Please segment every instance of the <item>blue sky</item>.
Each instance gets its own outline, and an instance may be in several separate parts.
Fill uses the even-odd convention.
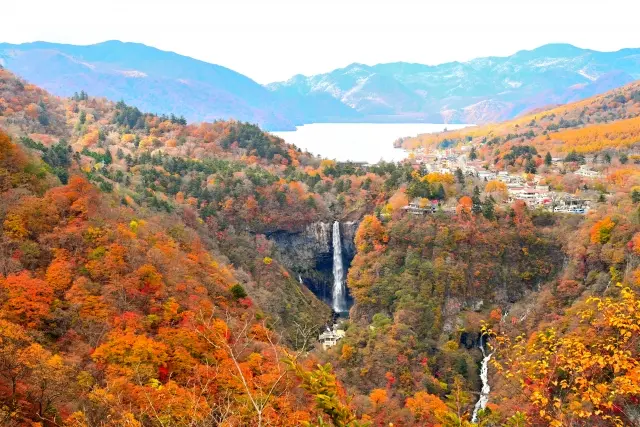
[[[491,55],[506,55],[552,42],[564,42],[599,50],[616,50],[623,47],[640,47],[640,34],[634,21],[640,11],[640,0],[538,0],[534,1],[512,0],[394,0],[390,1],[364,0],[238,0],[228,1],[208,0],[112,0],[105,2],[88,2],[84,0],[32,0],[28,2],[4,0],[0,41],[17,43],[39,40],[78,44],[89,44],[111,39],[144,43],[229,67],[263,83],[284,80],[295,74],[317,74],[357,62],[369,64],[398,61],[432,64]]]

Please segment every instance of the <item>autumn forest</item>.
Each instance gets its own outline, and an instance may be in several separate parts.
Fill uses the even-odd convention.
[[[634,83],[576,103],[531,112],[510,121],[403,139],[396,143],[410,152],[406,161],[371,164],[336,162],[307,152],[249,123],[228,120],[190,124],[182,116],[153,114],[82,91],[70,97],[57,97],[0,67],[0,426],[83,427],[106,426],[339,426],[640,426],[640,83]],[[323,298],[331,294],[330,260],[319,246],[336,249],[322,231],[337,221],[343,232],[349,311],[338,316]],[[317,337],[335,324],[345,334],[325,348]]]

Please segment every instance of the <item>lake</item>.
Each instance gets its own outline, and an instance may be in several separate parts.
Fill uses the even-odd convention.
[[[411,137],[426,133],[442,132],[445,128],[451,130],[469,126],[465,125],[414,123],[405,124],[397,123],[388,124],[384,123],[378,124],[366,123],[318,123],[299,126],[296,131],[273,132],[271,133],[302,149],[323,157],[340,161],[350,161],[376,163],[381,160],[390,161],[398,161],[406,158],[407,154],[404,150],[393,147],[393,142],[401,137]]]

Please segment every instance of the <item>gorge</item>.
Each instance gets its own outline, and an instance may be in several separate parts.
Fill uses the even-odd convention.
[[[483,357],[481,364],[480,375],[482,386],[478,400],[474,407],[471,422],[477,424],[479,411],[485,409],[489,399],[489,394],[491,390],[488,378],[488,364],[494,352],[488,353],[485,349],[486,343],[484,337],[481,337],[479,347],[482,351]]]
[[[345,283],[346,273],[356,252],[354,238],[359,222],[355,221],[316,222],[309,225],[299,232],[277,231],[267,236],[274,243],[278,258],[286,266],[296,273],[299,282],[307,287],[321,300],[331,307],[335,313],[346,313],[353,302]]]

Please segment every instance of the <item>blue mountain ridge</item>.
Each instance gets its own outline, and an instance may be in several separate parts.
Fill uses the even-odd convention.
[[[285,130],[304,123],[325,122],[417,122],[480,123],[507,119],[542,106],[578,100],[625,84],[640,77],[640,49],[624,49],[617,52],[600,52],[563,44],[546,45],[534,50],[524,50],[507,57],[489,57],[437,65],[427,65],[401,62],[373,65],[355,63],[328,73],[311,76],[297,75],[286,81],[263,86],[249,78],[228,68],[136,43],[108,41],[85,46],[40,42],[17,44],[0,43],[0,64],[29,81],[59,96],[69,96],[84,89],[89,95],[124,101],[145,111],[186,116],[189,121],[209,121],[229,118],[256,123],[268,130]]]

